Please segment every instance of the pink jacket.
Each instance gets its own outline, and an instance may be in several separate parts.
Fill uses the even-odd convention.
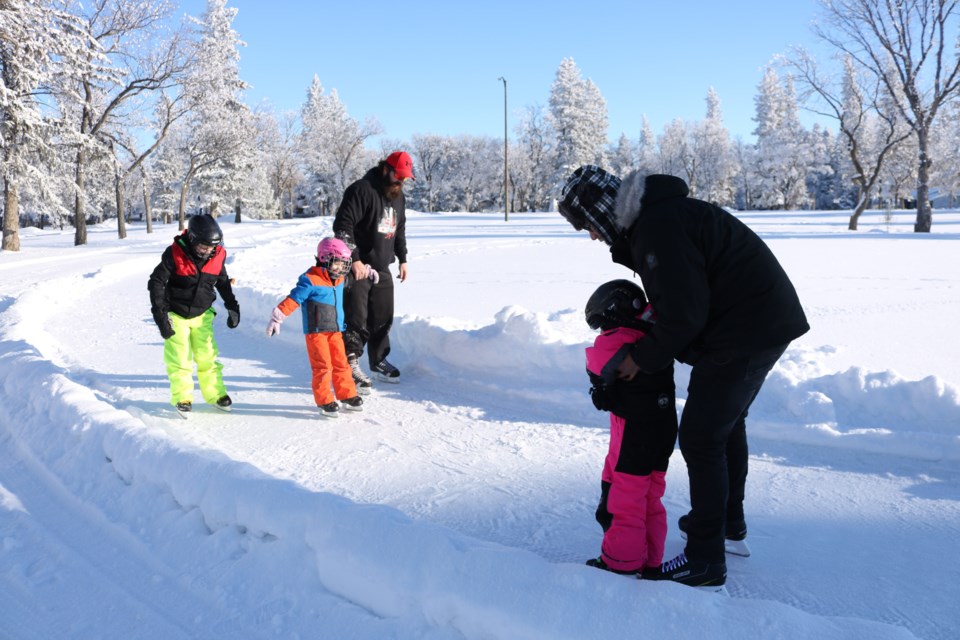
[[[616,379],[616,372],[618,367],[635,343],[646,335],[641,329],[618,327],[603,332],[596,338],[593,347],[586,348],[587,370],[603,379],[606,383],[613,383]],[[650,304],[636,318],[649,322],[655,322],[655,315]]]

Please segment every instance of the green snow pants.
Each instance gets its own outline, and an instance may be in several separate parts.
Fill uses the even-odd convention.
[[[179,402],[192,402],[194,386],[192,376],[194,363],[196,363],[198,381],[203,398],[209,404],[214,404],[223,396],[227,394],[222,375],[223,366],[217,359],[219,353],[214,335],[213,324],[215,313],[212,307],[198,317],[186,319],[170,311],[169,316],[175,335],[165,340],[164,347],[164,360],[171,390],[171,404],[175,405]]]

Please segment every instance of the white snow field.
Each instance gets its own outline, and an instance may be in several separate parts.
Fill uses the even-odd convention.
[[[746,509],[752,557],[728,559],[728,597],[675,585],[624,578],[582,565],[598,553],[602,531],[593,518],[609,421],[589,402],[582,350],[594,337],[583,320],[582,306],[598,283],[633,274],[611,263],[605,247],[572,230],[557,214],[409,214],[409,280],[397,285],[392,360],[403,371],[401,384],[377,386],[362,412],[331,420],[319,417],[310,394],[309,367],[297,316],[273,339],[263,335],[270,313],[312,261],[315,245],[329,231],[332,218],[264,222],[221,218],[243,320],[229,331],[222,312],[215,325],[234,411],[226,415],[199,400],[187,421],[170,408],[160,336],[150,316],[146,282],[177,226],[131,224],[126,240],[118,240],[114,223],[92,227],[87,246],[73,247],[73,231],[21,229],[22,251],[0,253],[0,638],[476,638],[881,638],[955,639],[960,628],[960,559],[960,352],[955,335],[960,317],[960,213],[935,211],[933,234],[912,234],[913,212],[865,213],[859,232],[847,232],[844,212],[749,212],[738,214],[770,244],[797,286],[813,330],[795,342],[771,374],[750,416],[751,465]],[[670,515],[667,558],[684,548],[674,523],[689,508],[685,464],[678,449],[671,460],[665,501]],[[688,371],[677,366],[678,400],[682,406]]]

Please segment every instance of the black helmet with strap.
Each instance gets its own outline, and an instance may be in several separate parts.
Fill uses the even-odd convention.
[[[188,226],[186,238],[189,245],[195,247],[200,244],[214,247],[222,244],[223,240],[222,230],[214,218],[208,214],[202,214],[191,217]]]
[[[647,299],[642,289],[630,280],[618,279],[600,285],[588,300],[585,309],[585,318],[588,325],[593,329],[607,330],[617,327],[629,327],[641,329],[649,328],[650,324],[637,318],[647,306]]]

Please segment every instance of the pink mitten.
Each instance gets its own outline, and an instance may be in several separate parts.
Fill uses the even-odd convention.
[[[278,307],[275,307],[272,312],[271,318],[266,330],[266,335],[269,337],[279,334],[281,325],[286,316],[282,313]]]
[[[373,284],[377,284],[379,280],[379,274],[377,270],[373,267],[369,265],[365,265],[368,271],[367,277],[371,280]]]

